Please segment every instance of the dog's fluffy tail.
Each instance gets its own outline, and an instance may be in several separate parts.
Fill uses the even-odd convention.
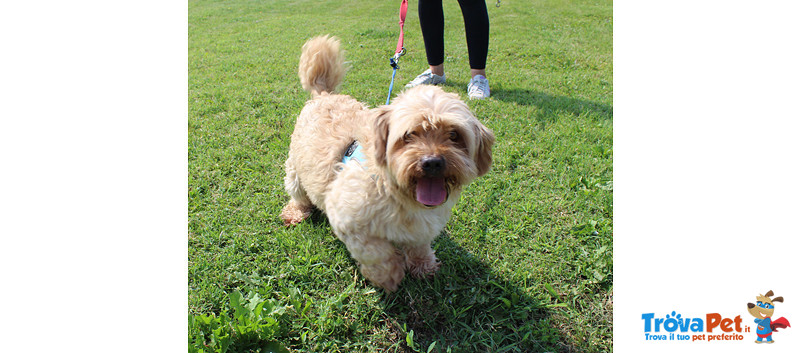
[[[344,59],[344,54],[340,49],[340,43],[337,38],[326,35],[316,37],[306,42],[303,46],[299,64],[299,75],[303,88],[314,95],[318,95],[324,92],[330,93],[335,91],[340,84],[345,74]]]

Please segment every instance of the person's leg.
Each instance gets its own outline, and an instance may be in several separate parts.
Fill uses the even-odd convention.
[[[444,17],[442,4],[442,0],[419,0],[418,9],[420,25],[426,51],[427,60],[432,73],[439,75],[443,75],[444,49]]]
[[[471,76],[481,75],[486,76],[485,70],[488,52],[490,26],[487,8],[484,0],[459,0],[459,2],[464,20],[471,72]]]
[[[442,0],[419,0],[418,8],[421,30],[426,51],[426,55],[429,65],[429,69],[420,74],[404,87],[409,88],[422,84],[436,85],[445,83],[446,79],[444,73],[443,63],[444,61],[444,18],[442,4]]]
[[[479,69],[481,70],[475,69],[470,69],[470,71],[471,77],[475,77],[476,75],[480,75],[486,77],[486,73],[485,69]]]

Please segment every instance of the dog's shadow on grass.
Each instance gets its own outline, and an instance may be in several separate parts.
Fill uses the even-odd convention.
[[[404,352],[425,351],[435,342],[432,352],[492,352],[510,351],[522,352],[575,351],[580,350],[565,343],[564,332],[558,328],[565,326],[552,317],[554,308],[560,306],[546,291],[537,299],[525,293],[520,286],[501,277],[474,255],[453,241],[445,230],[433,243],[437,256],[443,265],[433,278],[419,279],[406,276],[395,293],[384,293],[380,304],[401,344],[398,351]],[[329,226],[325,214],[315,209],[307,220],[316,226]],[[410,331],[414,332],[412,338],[408,339]],[[344,244],[339,243],[345,252]],[[409,341],[415,346],[409,347]]]
[[[413,329],[412,343],[415,347],[402,346],[411,350],[426,351],[435,342],[433,352],[485,352],[518,351],[522,352],[575,351],[574,347],[566,346],[563,332],[557,329],[562,326],[552,318],[553,301],[534,298],[527,294],[516,284],[504,279],[493,272],[489,267],[453,241],[447,234],[443,234],[433,243],[442,265],[438,273],[431,279],[417,279],[406,277],[395,293],[385,294],[381,304],[401,339],[408,336]]]
[[[329,222],[325,213],[318,209],[314,208],[311,214],[305,221],[315,226],[319,226],[323,225],[325,226],[329,226]],[[336,236],[333,233],[332,236]],[[341,245],[344,246],[344,244]]]

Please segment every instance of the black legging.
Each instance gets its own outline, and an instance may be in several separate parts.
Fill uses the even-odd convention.
[[[489,20],[485,0],[458,0],[464,20],[470,67],[477,70],[485,69],[488,51],[489,37]],[[442,0],[419,0],[418,10],[421,28],[427,56],[428,64],[436,67],[444,62],[444,18]]]

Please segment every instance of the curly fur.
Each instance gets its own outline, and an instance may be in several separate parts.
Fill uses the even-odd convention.
[[[371,109],[348,96],[333,94],[344,76],[343,57],[338,40],[327,35],[309,40],[303,47],[299,70],[301,83],[312,95],[297,119],[286,164],[285,186],[290,198],[281,215],[286,225],[299,223],[308,216],[315,207],[325,212],[336,235],[346,246],[352,257],[358,261],[362,274],[373,283],[389,291],[396,290],[406,271],[416,277],[432,275],[441,266],[429,244],[444,228],[463,187],[477,177],[487,173],[491,164],[491,148],[495,138],[492,132],[480,123],[456,94],[447,93],[435,86],[418,86],[400,94],[391,104]],[[442,179],[447,191],[446,201],[434,206],[422,204],[415,196],[415,191],[422,178]],[[354,140],[360,141],[366,160],[364,165],[340,162],[345,150]],[[445,162],[441,170],[433,173],[423,166],[423,160],[432,156]]]
[[[346,71],[344,65],[344,54],[340,49],[340,42],[334,38],[325,35],[310,40],[303,45],[298,72],[303,88],[315,95],[325,92],[334,92],[341,83]]]

